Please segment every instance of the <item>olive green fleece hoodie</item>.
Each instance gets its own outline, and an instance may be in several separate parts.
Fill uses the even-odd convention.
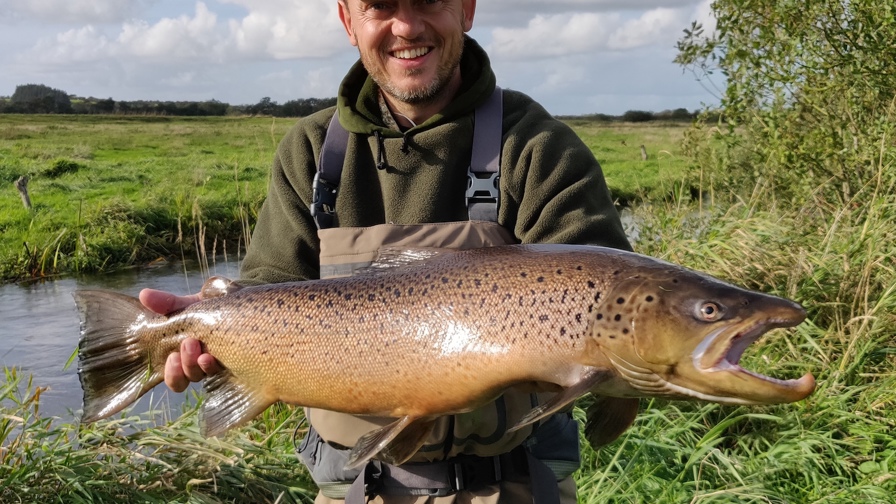
[[[465,194],[472,147],[473,111],[494,91],[495,79],[487,55],[475,41],[467,37],[461,63],[463,84],[455,100],[440,113],[402,133],[386,126],[382,118],[377,87],[360,63],[354,65],[340,87],[337,105],[340,123],[350,134],[335,210],[339,227],[366,227],[384,223],[405,224],[459,221],[468,219]],[[599,165],[594,156],[573,131],[523,93],[505,90],[498,222],[523,243],[561,243],[602,245],[630,250]],[[262,207],[241,272],[241,281],[247,284],[268,283],[318,278],[319,241],[309,208],[312,201],[312,184],[328,124],[335,111],[334,107],[300,119],[280,143],[275,157],[268,195]]]

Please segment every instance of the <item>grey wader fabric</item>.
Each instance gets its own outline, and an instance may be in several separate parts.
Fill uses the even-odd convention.
[[[305,410],[312,427],[298,451],[321,490],[315,502],[357,504],[362,502],[411,503],[509,503],[534,502],[538,504],[575,503],[575,484],[571,475],[579,466],[578,426],[569,414],[558,414],[538,425],[507,434],[506,429],[543,400],[540,394],[511,390],[493,403],[469,413],[441,418],[429,440],[412,460],[398,467],[374,461],[361,470],[347,472],[343,469],[349,450],[360,436],[393,420],[350,415],[317,409]],[[497,88],[494,96],[476,112],[473,154],[466,197],[471,221],[409,225],[384,224],[367,228],[339,228],[335,211],[341,165],[348,134],[334,117],[329,128],[315,185],[312,213],[320,229],[320,278],[349,276],[371,264],[382,249],[415,247],[472,248],[516,243],[515,237],[497,223],[498,173],[501,133],[501,91]],[[530,437],[537,427],[538,435]]]

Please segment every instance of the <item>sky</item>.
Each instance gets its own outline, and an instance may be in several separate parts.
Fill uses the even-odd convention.
[[[343,76],[358,57],[357,49],[350,45],[338,17],[335,0],[0,0],[0,96],[10,96],[19,84],[43,84],[78,96],[130,100],[217,100],[232,104],[254,104],[266,96],[279,103],[293,99],[334,97]],[[710,29],[714,28],[709,0],[478,0],[472,35],[487,51],[501,87],[522,91],[536,99],[553,115],[621,114],[629,110],[661,111],[682,108],[693,110],[718,104],[720,83],[698,78],[674,63],[676,42],[695,19]]]

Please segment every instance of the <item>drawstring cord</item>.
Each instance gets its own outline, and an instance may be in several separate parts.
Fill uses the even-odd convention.
[[[387,166],[385,158],[385,149],[383,137],[379,131],[375,131],[374,134],[377,146],[376,166],[378,170],[385,170]]]
[[[385,140],[380,131],[374,131],[374,136],[377,144],[376,163],[377,169],[384,170],[388,168],[385,155],[385,146],[384,144]],[[410,136],[407,132],[402,137],[402,143],[400,149],[402,153],[407,154],[411,151],[409,146]]]

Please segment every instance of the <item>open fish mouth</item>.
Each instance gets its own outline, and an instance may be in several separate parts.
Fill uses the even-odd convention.
[[[797,326],[804,318],[804,311],[791,317],[761,320],[740,328],[729,327],[712,333],[698,346],[693,355],[695,368],[706,373],[725,373],[713,377],[712,381],[718,380],[717,385],[721,388],[730,388],[731,400],[722,402],[774,404],[802,400],[815,390],[815,380],[812,374],[808,373],[797,379],[780,379],[741,367],[740,362],[745,350],[763,335],[773,329]]]

